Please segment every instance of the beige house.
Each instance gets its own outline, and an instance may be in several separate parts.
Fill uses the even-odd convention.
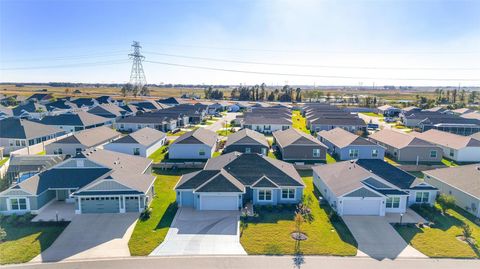
[[[475,164],[460,166],[424,171],[425,177],[425,181],[431,185],[439,189],[439,192],[454,196],[456,201],[456,205],[471,213],[477,217],[480,217],[480,163]]]
[[[439,147],[427,141],[401,132],[387,129],[382,130],[370,135],[369,139],[386,148],[386,155],[388,155],[397,161],[423,163],[440,162],[442,158],[442,149]]]

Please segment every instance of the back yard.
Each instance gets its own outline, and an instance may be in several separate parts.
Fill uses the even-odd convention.
[[[356,249],[357,243],[348,229],[341,219],[333,217],[330,221],[329,214],[332,210],[328,205],[319,205],[318,197],[319,195],[318,191],[314,189],[311,170],[310,172],[302,173],[302,177],[306,185],[304,195],[309,202],[312,213],[312,220],[305,222],[302,226],[302,230],[308,237],[308,239],[300,243],[300,247],[296,249],[295,245],[296,241],[292,239],[291,234],[295,228],[295,224],[293,220],[294,214],[294,210],[286,207],[280,209],[272,208],[266,208],[258,210],[259,217],[252,217],[241,222],[241,243],[248,254],[265,255],[283,255],[296,254],[298,249],[302,254],[311,255],[327,255],[350,256],[356,255]]]

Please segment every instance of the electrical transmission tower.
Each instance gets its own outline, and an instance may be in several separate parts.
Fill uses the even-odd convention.
[[[146,85],[146,80],[143,68],[142,62],[145,58],[140,52],[140,47],[141,49],[140,43],[137,41],[133,41],[132,48],[133,46],[133,53],[129,54],[130,59],[133,59],[133,61],[129,83],[134,87],[138,87],[138,89],[142,89],[143,86]]]

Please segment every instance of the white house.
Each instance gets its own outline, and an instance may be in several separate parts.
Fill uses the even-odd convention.
[[[457,162],[480,162],[480,140],[470,136],[464,136],[451,133],[447,132],[440,131],[435,129],[431,129],[423,133],[413,132],[409,134],[429,142],[441,148],[443,152],[443,156],[449,159],[453,160]]]
[[[160,131],[146,127],[123,137],[119,139],[115,140],[108,144],[104,145],[104,149],[128,154],[133,155],[138,155],[144,157],[148,157],[153,153],[166,144],[167,139],[166,134]]]
[[[360,159],[334,163],[326,165],[316,166],[313,169],[313,182],[325,199],[339,215],[368,215],[383,216],[387,213],[405,213],[408,206],[415,204],[433,204],[438,190],[433,186],[428,184],[408,173],[381,160],[375,159]]]

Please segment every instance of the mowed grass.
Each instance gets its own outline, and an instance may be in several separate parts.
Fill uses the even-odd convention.
[[[292,122],[293,128],[297,129],[304,132],[308,134],[310,134],[310,132],[307,128],[306,123],[306,118],[301,115],[300,111],[293,111],[292,114]]]
[[[383,118],[385,117],[381,114],[380,114],[373,112],[361,112],[361,114],[362,114],[373,117]]]
[[[168,153],[168,145],[164,145],[157,150],[148,157],[150,159],[155,163],[159,163],[164,160],[166,156]]]
[[[24,263],[31,260],[49,247],[62,232],[64,230],[68,223],[43,224],[37,223],[28,223],[20,225],[7,224],[3,220],[0,225],[8,233],[5,241],[0,243],[0,264]]]
[[[248,220],[241,224],[243,230],[240,239],[242,245],[248,254],[261,255],[290,255],[298,253],[297,250],[306,255],[327,255],[350,256],[356,255],[356,249],[357,243],[346,226],[342,221],[333,223],[330,222],[328,215],[331,209],[327,206],[320,207],[317,197],[320,194],[313,188],[312,171],[304,173],[302,177],[306,185],[304,192],[305,195],[310,197],[313,220],[302,225],[302,231],[308,236],[307,240],[300,243],[299,250],[295,246],[296,241],[291,238],[291,233],[295,231],[294,216],[294,211],[285,209],[279,212],[274,209],[271,212],[261,211],[259,216]]]
[[[138,220],[128,244],[132,256],[144,256],[148,255],[161,243],[162,243],[166,235],[177,210],[174,187],[182,174],[185,174],[196,170],[184,169],[179,170],[156,170],[155,173],[157,177],[154,184],[156,194],[150,206],[151,210],[151,215],[149,219],[145,221]]]
[[[414,226],[406,226],[396,227],[396,229],[405,240],[415,248],[424,254],[430,257],[445,258],[480,258],[480,227],[472,221],[473,217],[468,215],[468,213],[459,208],[448,210],[448,214],[443,216],[438,209],[438,204],[436,210],[422,208],[416,209],[417,213],[428,218],[436,224],[430,228],[418,228]],[[457,236],[462,236],[462,225],[468,224],[473,232],[473,236],[476,240],[476,244],[470,245],[465,242],[458,239]]]
[[[458,166],[458,164],[451,160],[444,158],[442,158],[441,162],[448,167],[453,167]]]

